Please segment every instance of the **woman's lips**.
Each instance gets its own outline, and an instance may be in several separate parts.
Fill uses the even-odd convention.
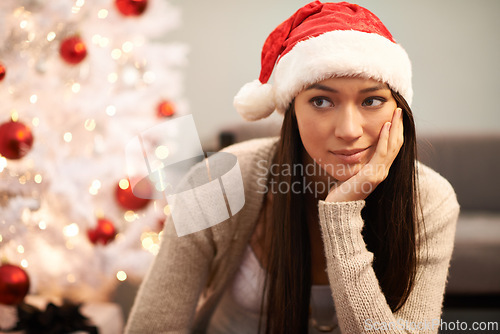
[[[344,150],[330,151],[333,155],[347,164],[351,164],[360,162],[361,159],[366,152],[368,148],[367,146],[367,148],[359,149]]]

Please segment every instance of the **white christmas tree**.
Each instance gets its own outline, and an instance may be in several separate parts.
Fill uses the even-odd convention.
[[[141,132],[172,117],[186,114],[187,104],[182,97],[182,67],[186,62],[187,47],[182,44],[161,42],[165,35],[180,24],[180,11],[164,0],[1,0],[0,5],[0,165],[0,259],[24,269],[30,278],[30,293],[45,296],[66,298],[82,302],[107,299],[119,280],[142,278],[159,246],[161,223],[170,212],[166,201],[161,199],[144,200],[131,195],[125,160],[125,147],[130,140]]]

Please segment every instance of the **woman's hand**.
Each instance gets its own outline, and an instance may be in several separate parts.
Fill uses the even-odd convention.
[[[366,165],[362,167],[358,173],[331,190],[325,200],[327,202],[342,202],[360,200],[364,199],[387,177],[390,168],[404,142],[402,115],[402,110],[398,108],[393,112],[392,122],[386,122],[382,128],[374,155]]]

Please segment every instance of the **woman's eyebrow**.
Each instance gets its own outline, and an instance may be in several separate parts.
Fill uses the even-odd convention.
[[[334,93],[338,93],[338,91],[328,86],[317,83],[315,83],[305,89],[308,90],[315,89],[322,90]]]
[[[359,93],[364,93],[376,91],[381,90],[390,89],[384,84],[380,84],[375,86],[366,88],[359,91]]]
[[[317,83],[315,83],[305,89],[307,90],[316,89],[330,92],[334,93],[338,93],[338,90],[335,89],[328,86]],[[379,84],[374,86],[366,88],[360,90],[359,93],[364,93],[376,91],[381,90],[390,89],[384,84]]]

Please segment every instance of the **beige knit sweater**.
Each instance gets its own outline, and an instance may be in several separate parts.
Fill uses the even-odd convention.
[[[370,333],[437,333],[448,269],[453,247],[455,230],[459,209],[455,193],[449,183],[441,176],[426,166],[418,164],[419,186],[429,252],[419,251],[420,263],[414,288],[405,305],[393,314],[386,302],[372,267],[373,254],[367,250],[361,234],[363,223],[361,216],[364,201],[333,203],[319,201],[318,207],[327,263],[327,270],[341,331],[345,334]],[[269,166],[276,148],[276,138],[265,138],[240,143],[224,149],[237,156],[243,177],[246,199],[244,208],[231,218],[210,228],[178,238],[172,220],[166,223],[162,245],[156,258],[140,288],[126,328],[126,333],[134,334],[163,333],[203,333],[218,302],[240,265],[244,251],[256,224],[263,200],[265,182],[257,182],[262,177],[262,166]]]

